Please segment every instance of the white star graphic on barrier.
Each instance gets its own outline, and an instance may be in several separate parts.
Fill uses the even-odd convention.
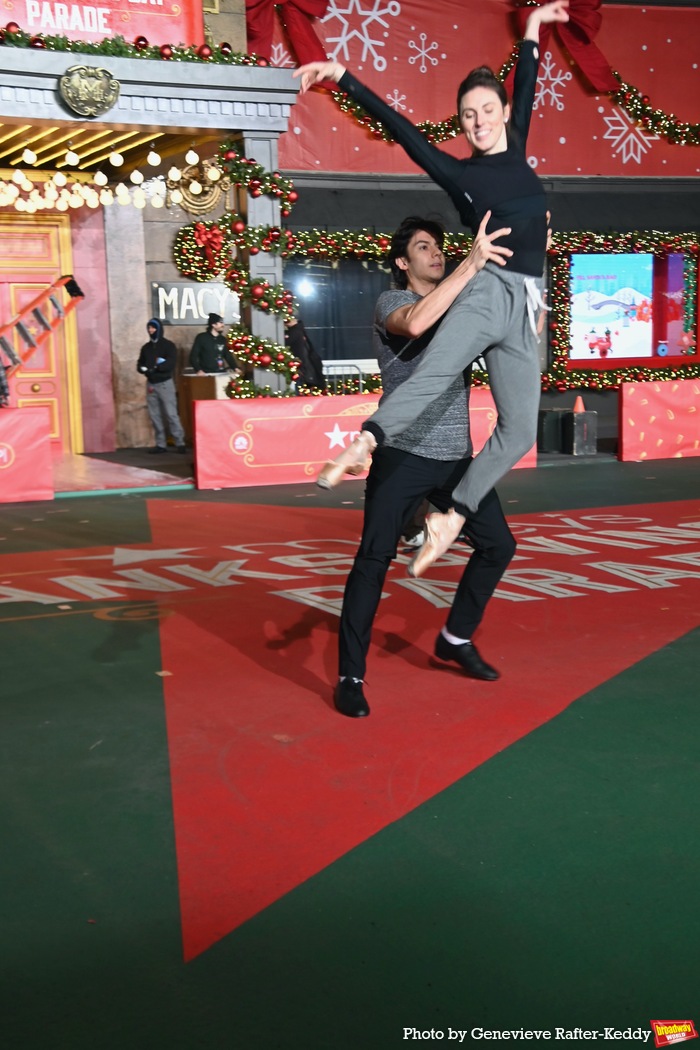
[[[341,431],[337,422],[331,432],[324,432],[329,439],[329,449],[332,449],[337,446],[341,448],[345,448],[345,438],[349,435],[349,431]]]

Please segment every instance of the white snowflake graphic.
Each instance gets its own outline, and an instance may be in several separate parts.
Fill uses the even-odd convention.
[[[277,67],[293,67],[295,63],[292,57],[282,43],[272,45],[272,51],[270,59],[270,65]]]
[[[561,90],[567,81],[572,80],[572,72],[556,71],[556,66],[551,52],[547,51],[544,55],[541,68],[541,72],[537,82],[537,89],[533,109],[537,109],[540,105],[544,106],[548,97],[551,105],[555,105],[559,111],[564,110],[564,103],[561,96]]]
[[[390,106],[395,110],[405,110],[407,107],[403,104],[406,100],[406,95],[400,94],[398,89],[396,87],[392,93],[385,96]]]
[[[420,33],[420,46],[413,41],[409,41],[408,47],[418,52],[417,54],[409,57],[408,60],[409,64],[415,64],[419,59],[420,63],[419,69],[421,73],[427,72],[426,60],[434,66],[438,65],[438,59],[431,56],[430,52],[438,48],[438,43],[434,41],[427,47],[427,35],[424,33]]]
[[[338,23],[338,36],[326,36],[325,41],[330,57],[336,60],[341,56],[344,61],[351,61],[349,46],[353,40],[357,40],[362,48],[360,61],[364,62],[370,53],[374,69],[379,72],[386,70],[387,60],[378,50],[385,47],[385,41],[373,38],[372,34],[376,23],[384,28],[384,36],[388,36],[389,23],[386,19],[390,16],[395,18],[401,13],[401,4],[395,0],[389,0],[388,4],[380,0],[348,0],[344,7],[337,0],[331,0],[328,12],[321,22],[325,25],[332,21]],[[353,28],[350,23],[351,16],[355,25],[359,22],[359,28]]]
[[[612,115],[603,117],[607,129],[603,138],[611,141],[614,147],[614,152],[620,155],[624,164],[631,160],[639,164],[644,154],[649,150],[651,142],[658,140],[658,136],[647,134],[637,127],[624,110],[615,107]]]

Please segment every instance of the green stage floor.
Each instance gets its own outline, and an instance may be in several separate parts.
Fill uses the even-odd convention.
[[[235,521],[244,508],[260,507],[260,543],[287,511],[347,513],[362,509],[362,483],[350,482],[332,494],[307,486],[226,491],[103,495],[0,507],[0,589],[4,664],[0,706],[2,806],[1,896],[3,1044],[12,1050],[386,1050],[419,1043],[478,1046],[494,1043],[483,1031],[539,1029],[529,1047],[573,1042],[576,1027],[598,1033],[584,1041],[652,1045],[650,1019],[699,1019],[698,887],[700,555],[695,548],[680,584],[643,590],[657,601],[658,617],[682,600],[688,612],[683,632],[591,690],[444,789],[421,801],[184,962],[172,779],[183,756],[169,748],[161,662],[162,620],[150,614],[155,600],[136,591],[126,602],[102,592],[61,603],[49,599],[65,575],[104,579],[114,572],[114,549],[183,548],[180,534],[153,536],[154,523],[195,511],[204,531],[210,511]],[[591,462],[553,461],[534,470],[515,470],[498,489],[509,517],[678,503],[684,529],[700,519],[700,459],[624,465],[608,459]],[[561,603],[531,636],[527,695],[546,694],[553,674],[551,635],[570,618],[581,640],[596,635],[583,598]],[[214,679],[205,640],[191,688],[192,715],[205,723],[214,691],[221,688],[229,725],[238,729],[237,705],[250,701],[246,665],[232,662]],[[286,856],[260,857],[260,877],[284,871]],[[359,728],[336,715],[323,712],[335,734]],[[311,772],[325,757],[309,743],[303,758]],[[359,745],[357,762],[371,770],[374,749]],[[240,603],[227,612],[234,626],[243,623],[247,607]],[[416,739],[410,752],[417,767],[427,740]],[[129,568],[149,570],[150,562],[130,561]],[[605,558],[630,556],[616,547]]]

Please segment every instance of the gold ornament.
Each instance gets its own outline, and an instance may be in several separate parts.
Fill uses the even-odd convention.
[[[114,106],[120,94],[120,84],[106,68],[78,65],[69,68],[59,82],[59,92],[61,97],[73,111],[84,117],[95,117],[105,113]]]

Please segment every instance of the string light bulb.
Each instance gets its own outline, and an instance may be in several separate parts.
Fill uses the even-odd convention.
[[[108,178],[106,174],[101,171],[97,171],[94,176],[94,183],[101,187],[105,187],[108,183]]]
[[[72,167],[77,166],[80,162],[80,158],[78,154],[70,148],[65,154],[64,163]]]
[[[185,155],[185,160],[187,164],[192,166],[198,164],[200,158],[198,154],[194,149],[190,149]]]
[[[118,167],[122,166],[124,162],[124,158],[122,154],[114,150],[109,156],[109,163],[114,167]]]
[[[155,150],[153,146],[147,156],[147,163],[151,166],[156,166],[160,165],[161,161],[161,157]]]
[[[28,147],[23,150],[22,159],[25,164],[31,165],[35,164],[37,158],[37,154]]]

